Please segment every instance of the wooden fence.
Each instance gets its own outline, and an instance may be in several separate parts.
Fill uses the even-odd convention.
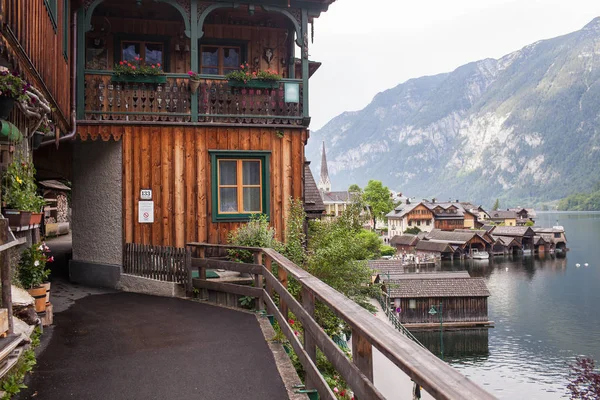
[[[186,285],[188,284],[188,275],[186,265],[186,250],[182,248],[169,247],[145,245],[132,243],[125,244],[123,269],[123,273],[164,281],[174,282]]]
[[[301,363],[306,373],[306,389],[316,389],[321,399],[335,400],[335,396],[316,367],[316,348],[322,352],[348,384],[358,399],[384,399],[383,395],[373,384],[373,347],[377,348],[381,353],[436,399],[486,400],[496,398],[428,351],[342,294],[308,273],[272,249],[228,246],[202,243],[187,243],[188,292],[194,289],[216,291],[254,297],[258,309],[264,309],[274,316]],[[352,361],[348,358],[340,348],[314,320],[315,305],[317,301],[329,308],[352,328]],[[220,268],[250,274],[254,277],[254,287],[206,280],[206,268]],[[216,249],[233,249],[249,251],[254,255],[254,262],[246,264],[207,258]],[[288,322],[289,312],[293,313],[296,320],[300,321],[305,330],[302,344]],[[287,289],[288,279],[293,279],[301,285],[301,304]],[[198,270],[199,279],[192,279],[192,270]],[[272,270],[274,266],[277,271],[275,276]]]

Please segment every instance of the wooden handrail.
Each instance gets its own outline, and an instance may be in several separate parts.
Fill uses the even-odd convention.
[[[205,248],[232,248],[249,251],[255,254],[255,266],[261,259],[265,266],[262,272],[266,285],[261,299],[266,305],[267,310],[278,320],[283,332],[292,345],[307,373],[307,387],[311,386],[317,390],[322,398],[333,398],[328,387],[324,389],[321,375],[317,376],[312,369],[316,361],[314,346],[320,349],[360,399],[385,399],[373,384],[372,346],[376,348],[426,391],[437,399],[495,399],[492,395],[428,351],[373,315],[350,299],[299,267],[282,255],[272,249],[207,244],[203,243],[188,243],[189,247],[202,249],[201,253],[205,253]],[[352,328],[353,336],[353,360],[350,361],[313,318],[315,298],[326,305]],[[288,317],[287,312],[288,308],[302,324],[305,330],[305,346],[298,348],[299,343],[287,321]],[[300,304],[286,289],[288,278],[293,278],[302,286],[303,304]],[[277,310],[272,297],[272,291],[276,292],[280,299],[280,306]],[[273,263],[277,264],[279,273],[277,277],[272,274],[271,267]],[[187,267],[192,268],[191,261]]]

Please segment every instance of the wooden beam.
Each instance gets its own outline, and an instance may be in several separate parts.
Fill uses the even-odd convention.
[[[371,343],[356,330],[352,329],[352,353],[353,361],[363,374],[371,381],[373,381],[373,368],[372,347]]]
[[[321,399],[326,399],[335,400],[336,396],[331,390],[318,370],[315,364],[304,350],[287,321],[278,309],[272,299],[265,292],[264,297],[267,311],[275,317],[284,335],[289,341],[293,349],[305,370],[306,376],[314,385]]]
[[[254,261],[255,265],[259,266],[261,270],[257,272],[253,272],[254,276],[254,283],[256,288],[263,289],[263,278],[262,274],[263,270],[262,263],[262,251],[253,253]],[[257,311],[264,310],[264,302],[262,297],[258,299],[257,306]]]
[[[261,298],[263,294],[263,290],[255,287],[234,284],[222,282],[215,282],[208,280],[197,279],[193,279],[193,288],[204,289],[228,293],[238,294],[237,295],[253,297],[257,298]]]
[[[223,269],[242,273],[255,274],[262,274],[263,270],[263,266],[256,264],[241,263],[229,261],[209,259],[203,258],[192,258],[191,264],[193,269],[194,268]]]

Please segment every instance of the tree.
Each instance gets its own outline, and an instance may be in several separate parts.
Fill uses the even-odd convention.
[[[493,211],[495,211],[499,210],[500,206],[500,203],[498,197],[495,201],[495,202],[493,206]]]
[[[529,220],[531,221],[527,221],[525,224],[525,226],[530,227],[534,226],[535,225],[533,221]]]
[[[370,180],[365,188],[363,192],[363,200],[370,208],[375,228],[377,217],[382,217],[394,209],[395,205],[390,191],[388,187],[383,185],[381,181],[374,180]]]
[[[362,191],[362,189],[356,184],[351,184],[348,189],[348,192],[355,193],[361,193]]]
[[[586,400],[599,399],[600,397],[600,373],[596,370],[594,361],[590,358],[580,358],[578,357],[573,365],[571,365],[571,372],[567,388],[570,393],[570,399]]]

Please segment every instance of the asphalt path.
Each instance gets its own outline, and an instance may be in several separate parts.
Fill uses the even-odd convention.
[[[44,346],[33,374],[26,382],[28,388],[19,395],[19,399],[145,400],[190,399],[214,400],[230,399],[259,400],[288,398],[272,354],[254,315],[191,301],[129,293],[109,293],[92,295],[77,299],[65,310],[55,315],[54,325]]]

